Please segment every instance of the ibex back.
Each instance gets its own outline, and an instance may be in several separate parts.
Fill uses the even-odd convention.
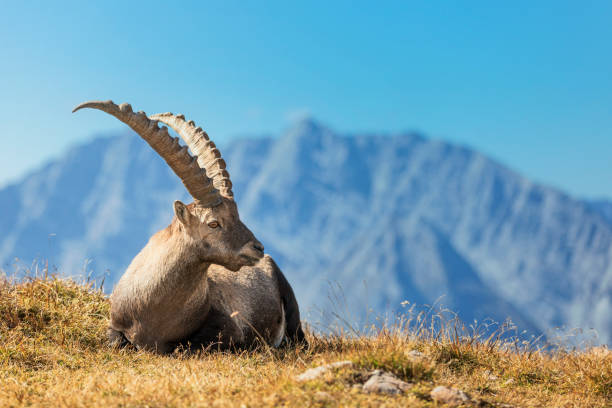
[[[193,203],[186,205],[179,201],[174,201],[174,218],[168,227],[156,233],[132,261],[111,295],[110,341],[116,344],[131,343],[137,347],[162,353],[172,352],[179,344],[193,348],[213,346],[221,348],[249,346],[260,340],[278,347],[285,339],[291,342],[305,342],[297,303],[291,287],[273,260],[264,253],[264,247],[241,221],[233,198],[232,185],[219,151],[203,130],[182,116],[169,113],[148,116],[143,112],[134,113],[129,104],[116,105],[111,101],[101,102],[95,101],[81,104],[74,109],[93,108],[107,112],[130,126],[161,156],[181,180],[194,199]],[[182,147],[177,139],[170,136],[166,127],[158,127],[160,121],[175,130],[187,145]]]

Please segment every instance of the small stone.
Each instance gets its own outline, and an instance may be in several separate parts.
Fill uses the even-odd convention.
[[[424,353],[421,352],[417,350],[412,350],[408,352],[405,354],[409,357],[417,359],[420,359],[425,357]]]
[[[494,381],[498,380],[498,377],[495,375],[489,370],[485,370],[484,373],[485,378],[486,378],[490,381]]]
[[[515,380],[512,378],[509,379],[504,382],[504,385],[511,385],[515,383]]]
[[[317,401],[324,401],[332,399],[332,395],[327,392],[323,391],[317,391],[314,396]]]
[[[431,391],[430,395],[433,400],[442,403],[448,404],[454,406],[470,401],[470,397],[466,393],[462,391],[457,389],[444,386],[437,386]]]
[[[341,362],[336,362],[309,369],[300,375],[296,377],[297,381],[303,382],[313,380],[321,376],[331,370],[344,367],[349,367],[354,364],[350,361],[339,361]]]
[[[412,385],[399,379],[392,374],[381,370],[374,370],[370,375],[370,377],[363,386],[363,391],[369,393],[380,393],[392,395],[401,394],[410,388]]]

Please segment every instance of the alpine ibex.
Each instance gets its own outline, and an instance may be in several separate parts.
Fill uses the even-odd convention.
[[[77,106],[73,112],[83,108],[95,108],[108,113],[130,126],[162,157],[181,180],[194,199],[193,203],[186,205],[179,201],[174,201],[174,216],[170,225],[152,236],[147,244],[135,257],[111,294],[110,341],[116,344],[131,343],[139,348],[165,353],[173,351],[178,345],[197,347],[213,345],[220,348],[250,346],[260,339],[276,347],[285,339],[294,342],[306,342],[301,326],[298,305],[291,287],[273,260],[264,253],[264,247],[240,220],[231,188],[232,184],[219,151],[203,130],[182,116],[169,113],[148,116],[143,112],[134,113],[129,104],[116,105],[111,101],[91,101]],[[158,127],[159,121],[175,129],[187,146],[180,146],[178,139],[170,136],[166,127]]]

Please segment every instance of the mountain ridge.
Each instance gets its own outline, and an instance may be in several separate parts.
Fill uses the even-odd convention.
[[[279,138],[238,139],[221,148],[231,176],[241,216],[278,262],[294,286],[303,308],[325,307],[329,281],[338,281],[347,295],[347,307],[361,316],[366,312],[360,287],[367,281],[369,299],[377,312],[398,308],[402,300],[429,304],[441,296],[468,321],[490,317],[502,322],[507,316],[531,332],[544,332],[555,326],[597,328],[601,341],[608,341],[612,327],[606,316],[612,309],[612,223],[606,216],[607,206],[575,199],[561,191],[538,184],[468,148],[426,138],[419,133],[341,135],[311,119],[300,122]],[[5,270],[13,255],[25,260],[50,257],[60,270],[75,274],[87,259],[93,259],[87,267],[99,275],[109,270],[108,284],[114,284],[127,264],[154,231],[166,226],[172,215],[171,204],[174,199],[190,200],[179,181],[143,141],[125,132],[117,137],[98,139],[81,146],[18,183],[0,190],[0,229],[6,232],[0,243],[0,261]]]

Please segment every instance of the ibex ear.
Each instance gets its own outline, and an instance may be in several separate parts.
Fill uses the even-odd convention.
[[[184,203],[178,200],[177,200],[173,202],[174,212],[179,221],[185,226],[186,226],[190,223],[189,222],[191,215],[189,211]]]

